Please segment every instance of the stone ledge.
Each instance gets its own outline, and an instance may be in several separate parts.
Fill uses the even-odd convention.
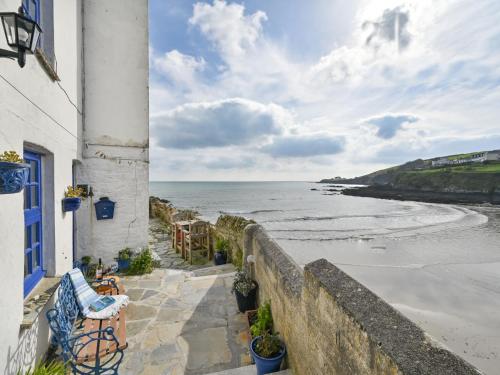
[[[434,346],[426,337],[424,331],[364,286],[324,259],[320,259],[306,265],[304,270],[305,280],[305,287],[318,293],[320,288],[324,289],[341,309],[356,322],[378,349],[384,352],[395,362],[402,374],[476,375],[481,373],[471,365],[461,358],[447,350]]]
[[[268,234],[262,226],[258,225],[249,225],[246,229],[246,234],[254,239],[260,248],[260,251],[264,258],[265,264],[275,271],[276,276],[281,280],[284,291],[298,298],[301,296],[304,279],[303,272],[300,266],[287,254],[286,254],[276,242],[270,238]]]
[[[28,329],[32,327],[41,312],[46,306],[58,288],[61,277],[45,277],[40,282],[31,293],[24,303],[24,315],[21,324],[21,329]]]

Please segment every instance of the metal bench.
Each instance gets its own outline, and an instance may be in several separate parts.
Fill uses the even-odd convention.
[[[58,299],[53,309],[49,310],[46,314],[53,337],[60,347],[64,362],[71,367],[73,374],[111,374],[119,375],[118,369],[123,358],[123,351],[127,346],[126,340],[125,317],[124,309],[110,319],[102,320],[95,320],[82,317],[74,292],[73,286],[69,274],[65,274],[62,278],[58,292]],[[101,282],[111,284],[108,279]],[[118,288],[114,282],[110,286]]]

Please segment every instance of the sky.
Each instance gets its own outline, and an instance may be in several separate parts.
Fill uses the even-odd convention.
[[[253,180],[313,181],[334,176],[352,177],[411,160],[465,152],[500,148],[500,0],[314,0],[266,0],[226,1],[150,0],[150,179],[154,181]]]

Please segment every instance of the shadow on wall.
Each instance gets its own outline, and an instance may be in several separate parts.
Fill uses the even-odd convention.
[[[192,300],[199,301],[190,317],[183,326],[178,342],[182,349],[186,354],[185,375],[198,375],[211,373],[243,366],[241,361],[246,351],[246,345],[238,342],[238,338],[246,330],[246,326],[240,316],[234,298],[225,282],[233,281],[231,278],[217,277],[209,289],[191,290]]]
[[[4,375],[17,375],[19,370],[31,366],[36,359],[36,346],[39,329],[39,318],[36,322],[30,329],[21,330],[20,335],[20,339],[17,347],[13,352],[11,347],[9,347],[6,367],[4,371]]]
[[[49,343],[49,329],[45,314],[47,310],[53,306],[54,300],[54,296],[52,296],[50,301],[46,305],[46,307],[42,310],[32,326],[28,329],[21,329],[19,335],[19,340],[16,348],[9,347],[7,355],[7,363],[3,375],[17,375],[19,370],[25,370],[44,357],[48,349]]]

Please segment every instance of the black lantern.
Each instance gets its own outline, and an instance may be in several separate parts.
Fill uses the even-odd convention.
[[[3,27],[8,45],[16,50],[18,52],[0,49],[0,57],[14,58],[18,58],[18,63],[21,68],[25,66],[25,56],[26,52],[30,53],[34,53],[41,33],[42,32],[40,26],[34,21],[24,16],[24,12],[21,6],[18,13],[10,12],[0,12],[0,17]]]

